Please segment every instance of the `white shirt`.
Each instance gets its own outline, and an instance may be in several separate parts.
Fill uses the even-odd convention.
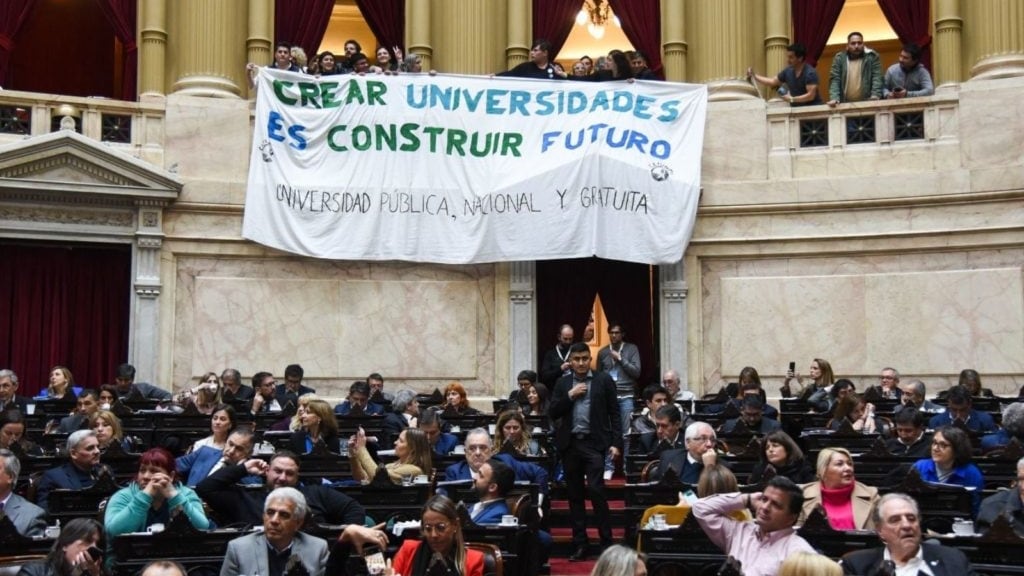
[[[919,573],[929,576],[936,576],[930,567],[923,557],[923,547],[919,546],[916,555],[908,561],[905,565],[896,567],[896,576],[918,576]],[[885,548],[883,554],[883,560],[892,560],[889,550]]]

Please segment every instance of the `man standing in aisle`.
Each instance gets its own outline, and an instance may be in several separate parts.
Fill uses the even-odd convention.
[[[589,489],[602,549],[612,545],[612,534],[603,474],[605,453],[618,458],[622,449],[622,423],[617,404],[615,383],[607,373],[590,371],[590,350],[586,343],[579,342],[569,348],[569,361],[572,373],[559,379],[555,387],[549,415],[558,422],[555,440],[562,457],[571,516],[574,550],[569,559],[574,562],[584,560],[588,557],[587,516],[584,500]]]

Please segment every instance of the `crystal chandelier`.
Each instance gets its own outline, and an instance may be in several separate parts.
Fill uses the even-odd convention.
[[[576,17],[576,24],[580,26],[586,25],[591,36],[599,40],[605,35],[605,26],[610,19],[616,26],[621,28],[621,23],[618,17],[613,14],[607,0],[585,0],[584,4]]]

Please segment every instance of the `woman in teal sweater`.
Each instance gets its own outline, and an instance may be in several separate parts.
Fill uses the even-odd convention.
[[[108,566],[113,562],[112,545],[113,539],[118,535],[135,532],[144,532],[153,524],[168,524],[174,509],[181,509],[194,527],[204,531],[212,526],[204,512],[202,502],[192,489],[175,480],[176,471],[174,457],[165,448],[153,448],[140,455],[138,475],[134,481],[111,496],[105,511],[106,540],[108,548]]]

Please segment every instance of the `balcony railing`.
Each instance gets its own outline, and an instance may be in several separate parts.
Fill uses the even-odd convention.
[[[0,144],[60,130],[63,122],[84,136],[103,142],[130,155],[162,165],[165,110],[163,103],[150,103],[130,102],[98,98],[89,98],[16,91],[0,91]]]

